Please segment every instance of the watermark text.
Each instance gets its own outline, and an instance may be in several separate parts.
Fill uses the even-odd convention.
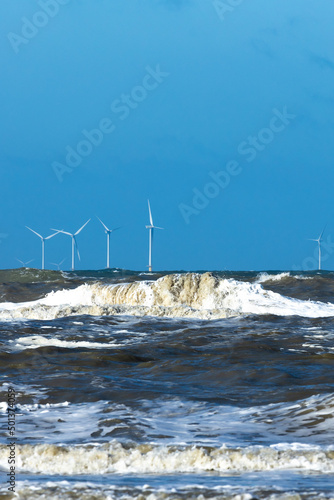
[[[296,115],[289,113],[285,105],[281,111],[276,108],[272,110],[272,116],[267,127],[260,129],[258,133],[254,135],[250,135],[238,145],[237,150],[239,156],[239,160],[231,160],[227,162],[224,169],[216,172],[210,171],[209,173],[210,181],[205,184],[202,189],[192,188],[193,195],[191,204],[181,203],[177,206],[186,224],[189,224],[192,216],[197,215],[209,205],[211,199],[216,198],[221,192],[227,188],[230,183],[232,178],[241,174],[243,170],[241,163],[241,158],[250,163],[254,161],[258,155],[262,153],[274,139],[277,134],[282,133],[285,129],[296,117]]]
[[[156,65],[156,67],[146,66],[146,72],[140,84],[133,87],[129,93],[123,93],[119,98],[114,100],[111,105],[112,117],[105,117],[101,119],[95,128],[89,130],[84,128],[81,132],[82,137],[75,146],[67,145],[65,149],[64,162],[52,161],[52,168],[59,182],[62,182],[64,175],[70,173],[82,163],[83,159],[87,157],[97,148],[101,145],[105,137],[113,133],[116,129],[115,120],[123,121],[127,119],[134,110],[148,97],[149,93],[155,90],[170,74],[160,69],[160,65]]]
[[[38,4],[41,10],[36,11],[30,18],[24,17],[21,18],[22,25],[19,33],[9,32],[7,36],[12,48],[16,54],[20,51],[21,47],[27,45],[31,40],[37,36],[41,29],[43,29],[49,22],[53,18],[57,15],[60,9],[60,6],[67,5],[71,0],[38,0]]]
[[[7,475],[8,490],[15,493],[16,481],[16,395],[15,390],[9,386],[7,396],[7,409],[8,423],[7,427],[8,435],[8,441],[7,445],[8,451],[8,461],[9,471]]]

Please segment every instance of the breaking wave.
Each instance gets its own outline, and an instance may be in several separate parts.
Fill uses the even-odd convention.
[[[81,474],[126,473],[194,473],[211,471],[222,472],[241,472],[284,470],[291,469],[327,473],[334,473],[334,451],[309,446],[295,445],[255,446],[243,448],[184,446],[160,446],[149,444],[123,444],[116,440],[106,444],[95,446],[91,445],[65,446],[48,444],[26,445],[17,445],[17,466],[19,471],[49,474],[62,474],[66,475]],[[8,449],[7,445],[0,445],[0,465],[6,467],[8,456]]]
[[[23,303],[1,303],[0,319],[17,319],[22,318],[47,320],[61,317],[84,314],[93,315],[105,315],[124,314],[142,316],[146,315],[172,317],[184,317],[204,319],[214,319],[253,314],[259,315],[270,314],[281,316],[295,315],[312,318],[334,316],[334,304],[312,301],[304,301],[284,296],[264,289],[260,283],[241,282],[233,279],[219,278],[210,273],[188,273],[167,275],[154,281],[140,281],[107,285],[99,283],[85,284],[71,290],[65,290],[48,293],[45,298],[36,301]]]
[[[275,282],[279,282],[290,279],[295,280],[308,280],[313,279],[313,277],[307,276],[298,275],[294,275],[289,272],[284,272],[276,274],[270,274],[266,272],[261,272],[258,276],[256,282],[258,283]]]

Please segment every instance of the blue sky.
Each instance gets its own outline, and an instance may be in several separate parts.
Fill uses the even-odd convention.
[[[0,7],[0,61],[3,75],[0,82],[0,167],[1,171],[0,268],[18,267],[17,258],[40,267],[40,240],[26,229],[26,225],[47,236],[53,226],[74,233],[89,217],[93,218],[78,238],[82,259],[76,266],[82,269],[104,268],[106,238],[96,214],[110,227],[123,226],[111,237],[111,266],[144,271],[148,262],[147,199],[151,201],[154,223],[165,228],[154,235],[153,268],[160,270],[221,270],[310,269],[316,265],[316,243],[306,240],[318,236],[326,224],[323,268],[334,269],[333,159],[334,45],[332,23],[334,8],[333,0],[253,0],[249,1],[173,0],[2,0]],[[63,267],[70,268],[70,238],[60,234],[46,243],[46,265],[67,258]]]

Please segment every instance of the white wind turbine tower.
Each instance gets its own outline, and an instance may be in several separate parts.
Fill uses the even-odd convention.
[[[63,230],[61,230],[51,229],[62,233],[68,235],[72,238],[72,266],[71,270],[74,271],[75,269],[75,249],[76,247],[78,257],[80,261],[80,255],[76,239],[76,237],[84,228],[89,222],[92,219],[89,219],[79,230],[74,233],[70,233]]]
[[[310,239],[310,241],[314,241],[318,243],[319,260],[318,269],[321,270],[321,243],[323,234],[325,230],[326,226],[325,226],[319,237],[320,238],[314,239]]]
[[[99,217],[97,217],[100,222],[104,228],[107,235],[107,269],[110,269],[110,236],[112,232],[117,230],[121,228],[119,227],[113,229],[109,229],[102,221]]]
[[[146,225],[146,228],[149,229],[149,265],[148,263],[149,272],[152,272],[152,253],[153,235],[154,229],[165,229],[160,227],[154,226],[153,221],[150,205],[149,200],[148,199],[149,217],[150,221],[150,225]]]
[[[41,238],[42,244],[42,270],[46,269],[45,268],[45,241],[52,238],[54,236],[60,232],[61,231],[55,230],[56,232],[53,234],[47,237],[43,237],[38,233],[32,229],[27,226],[25,227],[35,234],[40,238]]]

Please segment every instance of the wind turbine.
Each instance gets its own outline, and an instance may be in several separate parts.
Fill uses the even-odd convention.
[[[320,238],[314,239],[310,239],[310,241],[314,241],[318,243],[319,258],[319,262],[318,269],[321,270],[321,243],[323,234],[325,230],[326,226],[325,226],[319,237]]]
[[[51,229],[57,231],[70,236],[72,239],[72,271],[76,270],[75,269],[75,264],[74,255],[75,249],[76,247],[78,257],[80,261],[80,255],[76,239],[76,237],[84,228],[89,222],[92,219],[89,219],[79,230],[74,233],[70,233],[62,230]]]
[[[50,263],[58,268],[56,269],[59,270],[60,270],[60,267],[66,259],[65,257],[60,263]]]
[[[38,233],[29,227],[28,226],[24,226],[28,229],[35,234],[40,238],[41,238],[42,244],[42,270],[46,269],[45,268],[44,264],[45,262],[45,241],[52,238],[54,236],[60,232],[61,231],[55,230],[56,232],[53,234],[47,237],[43,237]]]
[[[26,268],[29,263],[33,262],[34,259],[30,260],[26,262],[24,262],[21,260],[17,258],[15,259],[23,265],[21,266]]]
[[[120,228],[120,227],[115,228],[113,229],[109,229],[102,221],[99,217],[97,217],[105,229],[105,233],[107,234],[107,267],[105,268],[109,269],[110,267],[110,234]]]
[[[150,225],[146,225],[146,228],[149,229],[149,265],[148,263],[149,272],[152,272],[152,253],[153,235],[154,229],[165,229],[160,227],[154,226],[153,221],[150,205],[149,200],[148,201],[149,217],[150,221]]]

